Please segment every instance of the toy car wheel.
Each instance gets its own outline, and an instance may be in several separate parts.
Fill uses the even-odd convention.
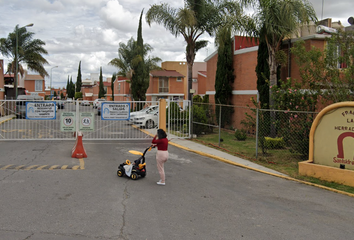
[[[138,177],[137,173],[133,172],[131,175],[131,179],[136,180],[138,179]]]
[[[117,173],[118,177],[123,177],[124,174],[122,170],[118,170]]]
[[[143,179],[146,175],[146,173],[143,173],[139,175],[142,177]]]

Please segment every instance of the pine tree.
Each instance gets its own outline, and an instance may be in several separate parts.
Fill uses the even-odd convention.
[[[81,92],[82,83],[81,68],[81,60],[79,63],[78,72],[76,84],[76,92]]]
[[[69,97],[70,89],[69,76],[68,74],[68,78],[66,88],[66,97]]]
[[[259,42],[256,71],[257,77],[257,88],[259,95],[260,107],[263,109],[269,109],[269,80],[270,74],[268,60],[269,56],[266,41],[262,33]],[[261,121],[264,123],[260,125],[259,137],[260,143],[263,152],[264,150],[264,136],[268,136],[271,127],[270,122],[270,112],[262,112],[260,116]]]
[[[103,98],[105,97],[105,93],[103,81],[102,71],[102,67],[100,67],[99,83],[99,94],[98,98]]]
[[[72,98],[75,99],[75,84],[72,80],[72,75],[71,77],[71,83],[72,81],[71,86],[71,90]]]
[[[144,68],[146,68],[144,62],[144,45],[142,35],[142,20],[143,10],[142,10],[139,22],[138,33],[137,31],[136,53],[136,58],[137,62],[133,67],[133,71],[131,88],[133,97],[133,99],[141,101],[145,101],[146,99],[146,92],[149,86],[149,74],[147,70]]]
[[[261,104],[261,108],[264,108],[269,109],[269,78],[270,76],[268,60],[269,56],[268,51],[267,44],[263,34],[261,34],[261,36],[259,40],[259,44],[257,60],[256,72],[257,76],[257,89],[259,93],[259,99]]]
[[[112,101],[114,101],[114,82],[116,79],[116,73],[113,73],[111,81],[111,85],[112,97]]]
[[[226,27],[220,29],[218,35],[217,39],[218,45],[218,56],[216,76],[215,83],[215,104],[229,105],[231,100],[232,92],[232,84],[235,78],[234,74],[233,63],[232,41],[231,34],[231,29]],[[223,128],[226,124],[231,122],[231,118],[232,110],[228,107],[222,107],[221,119],[220,123]],[[217,108],[217,113],[219,113],[219,108]],[[218,119],[220,114],[217,114]]]
[[[68,92],[69,90],[69,98],[74,98],[75,90],[75,85],[72,80],[72,75],[70,78],[69,87]]]

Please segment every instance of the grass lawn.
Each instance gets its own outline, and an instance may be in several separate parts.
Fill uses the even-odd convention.
[[[229,153],[230,154],[249,160],[258,164],[285,174],[293,178],[317,184],[354,194],[354,187],[347,186],[331,182],[323,181],[316,178],[302,176],[298,174],[298,162],[308,160],[298,154],[292,153],[287,149],[279,149],[267,150],[267,153],[263,154],[261,148],[258,148],[258,155],[256,158],[256,139],[253,137],[249,137],[244,141],[238,141],[234,135],[234,131],[221,130],[221,141],[219,147],[219,134],[215,133],[200,135],[195,139],[191,140]]]

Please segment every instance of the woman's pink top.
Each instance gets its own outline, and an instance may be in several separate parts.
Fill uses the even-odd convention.
[[[157,145],[157,149],[163,151],[167,151],[168,147],[168,139],[166,138],[160,139],[156,139],[156,136],[155,136],[152,141],[152,143]]]

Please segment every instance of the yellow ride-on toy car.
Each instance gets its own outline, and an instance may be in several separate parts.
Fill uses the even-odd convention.
[[[138,151],[132,150],[128,151],[131,153],[135,155],[141,155],[138,159],[133,162],[129,160],[127,160],[123,163],[118,166],[117,175],[120,177],[126,176],[132,178],[130,179],[136,180],[140,177],[142,178],[146,176],[146,167],[145,156],[146,152],[150,151],[154,146],[152,145],[145,149],[143,153]]]

